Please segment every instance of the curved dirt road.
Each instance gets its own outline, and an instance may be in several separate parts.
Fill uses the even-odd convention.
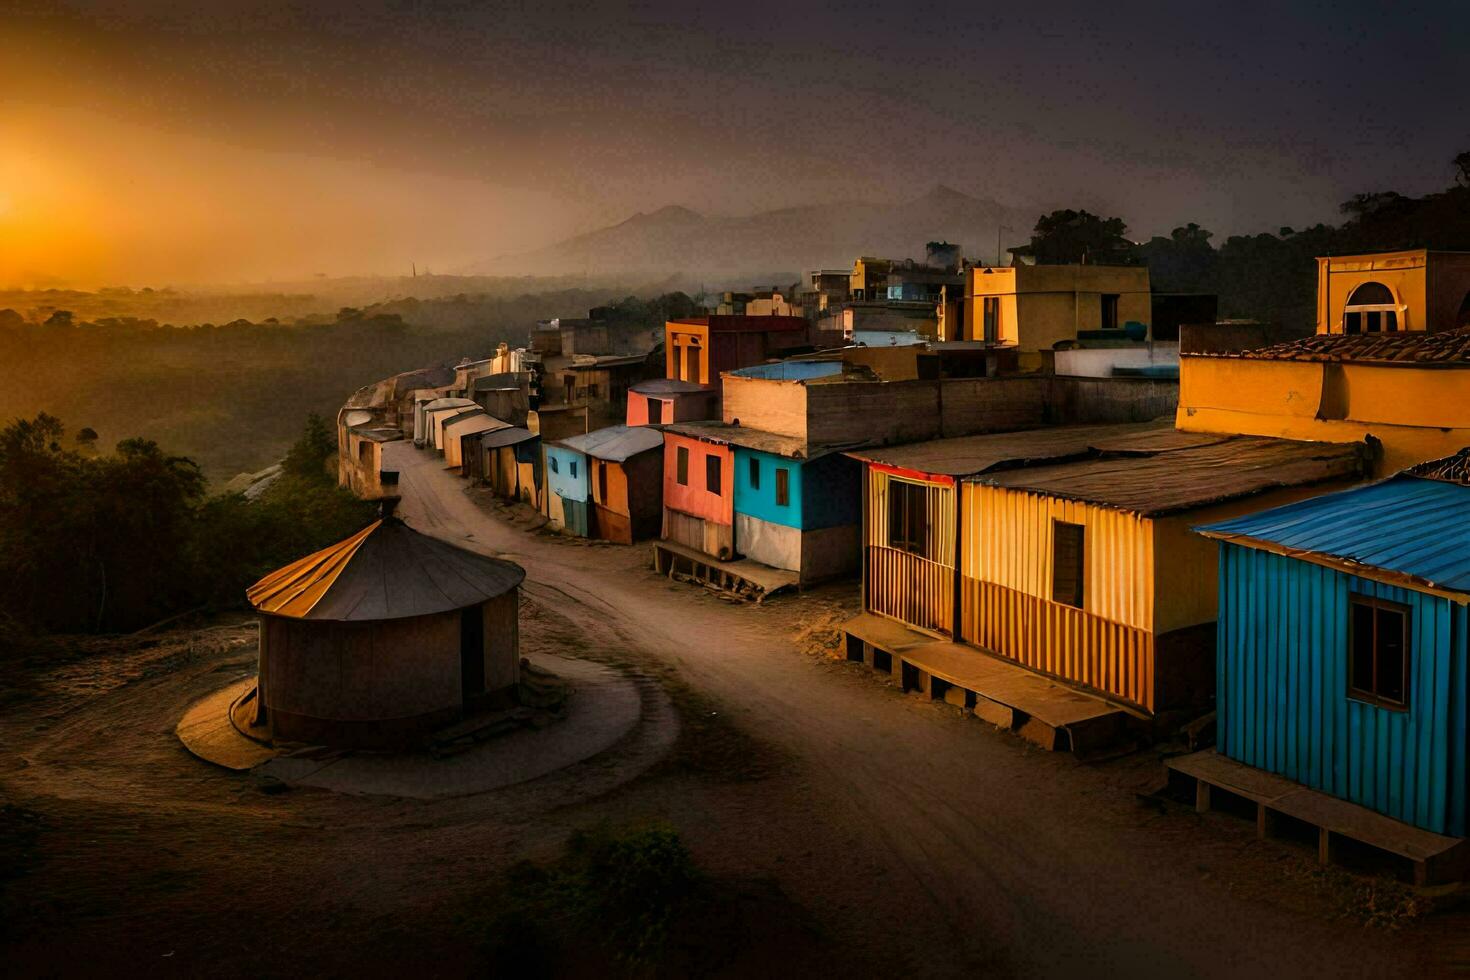
[[[685,683],[717,700],[740,727],[791,757],[796,775],[783,799],[760,803],[762,826],[723,827],[721,813],[695,814],[738,849],[742,833],[755,835],[761,846],[711,861],[760,862],[798,901],[817,912],[838,942],[871,952],[875,963],[897,952],[905,967],[923,974],[1168,975],[1386,975],[1423,971],[1421,943],[1332,914],[1332,900],[1303,852],[1275,842],[1256,844],[1248,828],[1225,817],[1141,806],[1136,796],[1160,771],[1148,757],[1091,767],[1045,752],[948,709],[899,696],[853,667],[802,654],[788,636],[815,598],[774,600],[765,607],[731,606],[694,587],[670,585],[642,568],[647,551],[575,544],[516,529],[483,509],[435,455],[394,442],[383,465],[400,470],[401,515],[417,528],[471,548],[512,556],[527,567],[529,592],[581,625],[593,641],[625,647],[674,666]]]

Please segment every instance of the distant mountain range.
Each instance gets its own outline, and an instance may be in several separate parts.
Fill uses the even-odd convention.
[[[1038,214],[1011,208],[939,185],[915,200],[896,204],[844,203],[805,206],[762,212],[742,217],[709,217],[680,206],[670,206],[533,251],[495,258],[466,267],[463,273],[481,275],[583,275],[595,278],[678,280],[721,286],[784,282],[817,268],[850,268],[857,255],[923,259],[925,243],[934,239],[960,243],[967,258],[995,261],[998,229],[1004,225],[1006,247],[1027,241]]]

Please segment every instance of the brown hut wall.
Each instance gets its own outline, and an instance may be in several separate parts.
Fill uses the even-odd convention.
[[[519,651],[518,618],[519,588],[484,602],[483,607],[485,645],[484,658],[485,689],[488,694],[512,687],[519,681]]]

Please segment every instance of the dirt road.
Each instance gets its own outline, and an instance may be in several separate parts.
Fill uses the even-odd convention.
[[[817,912],[842,943],[869,948],[876,958],[899,950],[907,968],[924,974],[1165,975],[1375,975],[1422,971],[1422,944],[1337,914],[1335,888],[1289,845],[1259,844],[1227,818],[1148,808],[1135,795],[1157,776],[1157,761],[1144,757],[1094,767],[1044,752],[948,709],[896,695],[856,669],[802,654],[789,636],[815,599],[775,600],[763,607],[731,606],[688,586],[674,586],[643,570],[644,550],[576,545],[515,529],[487,514],[433,455],[399,442],[389,446],[384,467],[399,469],[403,516],[417,528],[471,548],[513,556],[528,569],[528,590],[586,629],[590,642],[625,648],[674,665],[687,684],[719,701],[742,728],[790,756],[794,775],[778,799],[759,802],[755,825],[732,826],[721,812],[676,814],[703,830],[695,845],[707,860],[772,874],[801,903]]]

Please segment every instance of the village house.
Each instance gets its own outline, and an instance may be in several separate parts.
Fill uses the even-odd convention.
[[[432,448],[441,456],[445,455],[445,446],[444,431],[446,427],[470,418],[486,414],[472,402],[467,406],[458,406],[426,412],[427,433],[426,448]]]
[[[427,398],[416,403],[413,436],[414,445],[421,448],[433,445],[432,427],[433,417],[437,414],[447,412],[456,413],[479,407],[471,399],[457,397]]]
[[[1392,473],[1427,459],[1440,458],[1470,443],[1470,327],[1439,332],[1403,331],[1388,333],[1322,334],[1257,350],[1182,354],[1177,427],[1187,431],[1241,433],[1299,439],[1346,442],[1371,437],[1383,444],[1375,473]]]
[[[506,426],[481,433],[471,438],[477,440],[473,453],[467,445],[467,476],[473,481],[486,484],[492,492],[503,499],[522,502],[541,509],[543,480],[540,438],[525,428]]]
[[[634,385],[658,375],[657,354],[623,355],[577,356],[560,370],[562,399],[565,404],[586,406],[598,420],[622,419],[629,389]]]
[[[398,428],[380,424],[372,412],[360,409],[342,409],[338,419],[338,484],[365,499],[376,499],[397,494],[398,475],[396,471],[385,471],[382,467],[382,448],[385,443],[401,440],[402,434]]]
[[[557,443],[542,440],[546,486],[543,511],[547,516],[549,526],[554,529],[563,529],[576,536],[587,537],[592,527],[589,503],[590,489],[585,456],[580,452]]]
[[[1059,343],[1076,341],[1129,342],[1137,345],[1149,339],[1152,306],[1148,268],[1139,266],[1076,265],[1025,265],[1006,267],[975,266],[967,270],[965,289],[964,335],[961,339],[1014,345],[1025,355],[1055,348]],[[1039,356],[1026,363],[1040,366]]]
[[[716,388],[722,372],[761,363],[767,360],[810,349],[811,343],[809,323],[803,318],[791,316],[716,316],[667,320],[665,338],[666,378],[691,382]]]
[[[484,707],[512,705],[519,675],[518,598],[525,571],[513,563],[468,552],[417,532],[389,512],[353,536],[269,574],[247,590],[247,599],[260,618],[258,676],[255,691],[237,704],[236,726],[256,737],[282,742],[375,748],[414,744],[427,734]]]
[[[471,399],[492,416],[515,425],[524,425],[531,406],[532,373],[528,371],[495,374],[476,379],[471,394]]]
[[[849,654],[927,684],[936,673],[971,696],[1004,701],[983,679],[995,659],[1056,678],[1141,717],[1207,707],[1212,693],[1216,607],[1214,554],[1188,531],[1191,523],[1242,513],[1356,482],[1364,476],[1368,446],[1180,433],[1164,422],[1127,425],[1079,426],[959,438],[851,452],[866,463],[863,600],[865,613],[848,625]],[[882,626],[887,619],[932,637],[960,641],[931,649]]]
[[[553,446],[558,464],[568,475],[568,482],[579,478],[573,475],[580,471],[584,476],[589,507],[586,524],[563,520],[566,526],[575,533],[623,544],[659,534],[662,513],[663,434],[655,428],[616,425],[565,439]]]
[[[1449,252],[1420,249],[1408,251],[1318,258],[1317,313],[1317,333],[1347,335],[1404,331],[1438,331],[1470,326],[1470,252]]]
[[[1200,534],[1219,543],[1217,749],[1171,761],[1172,770],[1197,780],[1201,809],[1209,807],[1211,787],[1256,803],[1261,834],[1281,814],[1317,826],[1322,860],[1330,860],[1334,836],[1347,836],[1412,859],[1419,883],[1446,871],[1464,873],[1467,824],[1467,635],[1467,605],[1470,601],[1470,449],[1447,458],[1425,463],[1385,481],[1197,527]]]
[[[509,427],[509,424],[477,409],[472,413],[466,412],[444,427],[443,450],[446,468],[455,470],[461,475],[468,476],[468,461],[478,449],[480,436],[487,432]]]
[[[659,378],[640,382],[630,387],[627,398],[626,425],[641,425],[709,419],[715,417],[717,394],[712,387],[693,382],[666,378]]]

